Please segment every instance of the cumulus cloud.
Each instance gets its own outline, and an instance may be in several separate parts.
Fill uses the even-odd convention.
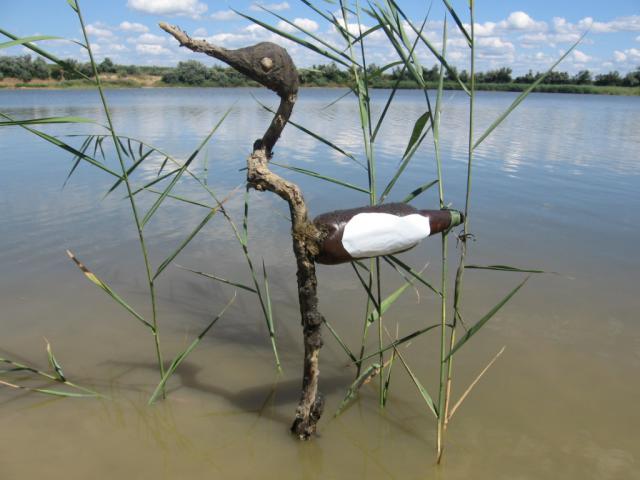
[[[89,24],[86,26],[86,30],[89,35],[101,38],[107,38],[113,36],[113,32],[106,27],[102,24],[98,22],[99,23]]]
[[[627,55],[623,52],[617,50],[613,52],[614,60],[617,62],[622,62],[626,61],[627,57]]]
[[[263,9],[260,7],[273,11],[281,11],[286,10],[290,8],[289,2],[284,1],[279,3],[266,3],[258,2],[251,5],[249,9],[256,11],[260,11]]]
[[[150,33],[146,33],[136,37],[128,38],[127,42],[132,43],[143,44],[164,45],[167,41],[167,37],[156,35]]]
[[[154,44],[137,44],[136,47],[136,52],[145,55],[160,55],[172,53],[168,49],[160,45]]]
[[[592,57],[579,50],[574,50],[573,54],[573,58],[575,62],[582,63],[586,63],[593,59],[592,58]]]
[[[307,31],[312,32],[318,31],[319,27],[318,23],[310,19],[306,18],[295,18],[293,21],[294,24]],[[297,31],[297,29],[291,25],[283,21],[277,23],[277,27],[283,31],[291,33]]]
[[[127,31],[137,33],[145,33],[149,31],[149,28],[144,25],[140,23],[126,21],[120,22],[119,28],[124,31]]]
[[[529,31],[536,30],[544,30],[547,26],[545,22],[536,21],[532,18],[526,13],[522,11],[511,12],[507,19],[500,23],[508,28],[516,30],[525,30]]]
[[[127,0],[127,7],[146,13],[158,15],[178,15],[194,17],[198,17],[207,11],[207,5],[197,0]]]
[[[619,63],[624,62],[628,60],[634,62],[640,61],[640,49],[631,48],[623,51],[617,51],[619,50],[614,51],[614,60]]]
[[[233,20],[233,19],[237,18],[237,15],[234,11],[230,10],[221,10],[212,13],[211,18],[215,20]]]

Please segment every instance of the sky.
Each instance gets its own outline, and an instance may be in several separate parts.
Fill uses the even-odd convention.
[[[79,0],[95,54],[99,60],[109,56],[115,63],[146,65],[175,65],[180,61],[196,59],[208,64],[217,64],[215,60],[182,48],[156,25],[161,21],[176,24],[191,35],[227,48],[236,48],[264,41],[274,41],[286,47],[299,67],[306,67],[328,61],[298,45],[294,44],[235,14],[231,8],[283,29],[295,30],[273,14],[280,15],[333,45],[343,45],[342,39],[333,26],[299,0],[228,0]],[[588,34],[558,69],[572,73],[587,69],[595,73],[617,70],[623,73],[640,68],[640,0],[495,0],[489,1],[475,0],[475,30],[477,38],[477,71],[510,66],[515,74],[545,70],[588,30]],[[18,36],[53,35],[80,41],[81,31],[75,13],[64,0],[0,0],[0,27]],[[412,21],[420,25],[431,6],[425,30],[427,36],[437,48],[441,48],[444,13],[443,1],[396,0]],[[469,56],[464,39],[449,16],[447,54],[451,63],[461,68],[468,68]],[[384,65],[397,59],[383,32],[377,31],[367,39],[368,62]],[[86,53],[76,43],[60,40],[40,41],[40,46],[61,57],[86,60]],[[468,27],[468,0],[450,0]],[[321,10],[338,14],[337,1],[312,0]],[[418,51],[421,62],[428,67],[436,61],[424,47]],[[2,51],[2,55],[19,55],[30,52],[23,47],[12,47]],[[356,17],[346,19],[351,31],[358,33],[359,27]],[[361,22],[363,30],[373,25],[374,21],[364,13]],[[300,31],[294,34],[305,37]]]

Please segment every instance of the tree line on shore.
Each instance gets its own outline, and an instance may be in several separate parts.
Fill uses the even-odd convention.
[[[176,67],[121,65],[115,64],[108,56],[98,66],[98,72],[102,74],[112,74],[122,79],[143,75],[161,76],[162,82],[169,85],[210,86],[253,86],[253,82],[233,69],[220,66],[209,67],[198,61],[192,60],[180,62]],[[91,64],[68,59],[64,68],[58,65],[50,64],[38,57],[34,61],[29,54],[20,56],[0,56],[0,81],[4,78],[15,78],[27,83],[35,79],[71,80],[80,79],[82,75],[93,76]],[[573,75],[560,71],[553,71],[541,82],[546,85],[585,85],[631,87],[640,87],[640,67],[624,75],[617,71],[594,75],[590,70],[583,70]],[[309,86],[348,86],[353,82],[352,73],[338,68],[335,63],[299,69],[301,84]],[[526,74],[514,77],[511,68],[505,67],[476,73],[476,84],[532,84],[543,74],[529,70]],[[387,87],[399,81],[405,88],[414,83],[408,71],[398,68],[384,71],[374,64],[367,66],[367,72],[372,86]],[[445,81],[454,82],[457,75],[463,82],[468,82],[469,74],[465,69],[459,72],[454,67],[446,72]],[[423,68],[424,79],[430,82],[437,82],[439,77],[439,67],[434,65],[431,69]]]

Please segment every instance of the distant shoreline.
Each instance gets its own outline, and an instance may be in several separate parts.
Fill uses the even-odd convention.
[[[232,88],[258,86],[250,83],[243,85],[218,85],[211,83],[195,85],[168,83],[162,82],[161,77],[147,76],[132,76],[125,78],[111,79],[103,79],[103,86],[108,88]],[[549,84],[541,84],[535,88],[533,92],[548,93],[592,94],[607,95],[640,96],[640,87],[604,86],[593,85]],[[67,80],[57,81],[53,80],[22,82],[18,79],[3,79],[0,83],[0,90],[32,90],[91,89],[96,87],[93,83],[83,80]],[[476,83],[476,91],[499,91],[520,92],[528,88],[528,83]],[[300,88],[348,88],[346,84],[303,84]],[[370,88],[377,89],[388,89],[393,88],[395,81],[375,82]],[[412,81],[401,81],[398,87],[400,89],[418,89]],[[454,82],[445,82],[444,90],[461,90],[459,85]],[[429,84],[429,88],[437,90],[437,82],[433,82],[433,85]]]

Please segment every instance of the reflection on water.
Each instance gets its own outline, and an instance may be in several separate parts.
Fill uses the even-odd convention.
[[[273,195],[251,193],[250,243],[255,260],[267,265],[285,374],[276,376],[263,322],[255,301],[246,291],[177,373],[169,400],[149,409],[144,403],[156,380],[151,341],[144,331],[98,290],[87,283],[63,254],[69,248],[145,315],[149,313],[136,236],[122,191],[103,198],[113,179],[83,164],[63,191],[61,187],[72,163],[69,157],[19,129],[0,129],[0,245],[2,324],[1,355],[46,365],[41,336],[50,339],[68,375],[111,396],[106,401],[58,400],[0,390],[3,430],[10,439],[0,450],[0,479],[33,478],[64,470],[70,478],[251,478],[264,472],[284,478],[352,478],[541,479],[628,479],[637,475],[640,388],[635,380],[640,366],[640,327],[637,323],[640,222],[640,125],[637,121],[639,98],[540,94],[532,96],[477,149],[474,174],[471,263],[505,263],[561,273],[536,278],[458,355],[455,398],[503,344],[508,349],[457,413],[451,425],[445,465],[433,467],[434,423],[404,372],[395,370],[389,409],[379,413],[374,387],[341,417],[331,418],[353,374],[339,346],[329,337],[322,352],[322,386],[328,401],[319,439],[302,445],[285,434],[298,394],[302,350],[285,204]],[[272,106],[272,93],[251,89],[112,90],[108,93],[118,131],[150,142],[183,162],[230,106],[232,110],[208,147],[208,182],[222,198],[242,183],[245,155],[271,118],[249,94]],[[230,288],[169,267],[158,282],[163,344],[168,358],[180,351],[233,294]],[[327,138],[363,162],[357,106],[350,97],[327,107],[342,90],[302,90],[293,120]],[[358,345],[364,301],[349,266],[319,267],[322,311],[353,349]],[[251,282],[240,251],[225,220],[215,217],[176,262],[242,282]],[[289,126],[274,152],[279,161],[365,186],[367,174],[356,162]],[[102,118],[95,93],[84,91],[0,91],[1,110],[19,118],[69,115]],[[445,94],[442,143],[447,199],[455,208],[463,205],[467,136],[467,99],[459,91]],[[376,142],[380,191],[384,188],[405,149],[409,130],[425,108],[420,93],[401,91]],[[169,200],[147,228],[152,262],[157,265],[208,214],[206,209]],[[466,275],[465,318],[478,318],[516,282],[518,275],[471,271]],[[313,214],[368,203],[365,194],[282,171],[302,185]],[[388,313],[387,324],[404,335],[433,320],[437,300],[425,293],[409,293]],[[429,138],[389,198],[398,199],[436,176]],[[427,386],[436,385],[436,336],[415,340],[406,357]],[[476,123],[478,135],[513,101],[514,93],[479,93]],[[437,279],[439,242],[427,242],[404,257],[417,266],[430,260],[427,277]],[[153,154],[135,176],[137,182],[152,180],[165,157]],[[213,201],[187,177],[178,188],[181,195],[207,204]],[[237,190],[226,203],[236,219],[241,217],[243,189]],[[414,203],[422,207],[436,206],[436,192],[428,191]],[[389,92],[374,91],[374,119],[379,113]],[[68,126],[50,126],[47,132],[69,134]],[[192,170],[205,175],[202,155]],[[390,291],[400,280],[388,271]],[[99,126],[73,132],[100,133]],[[154,200],[140,199],[143,212]]]

